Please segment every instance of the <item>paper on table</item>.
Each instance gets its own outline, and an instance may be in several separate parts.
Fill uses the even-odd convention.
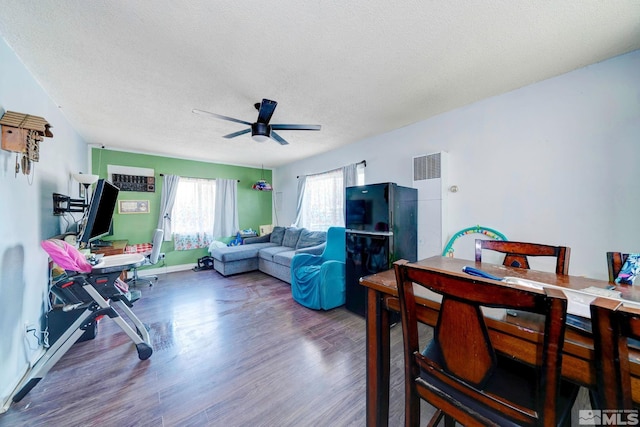
[[[620,291],[603,289],[592,286],[584,289],[576,290],[529,280],[515,277],[505,277],[503,281],[509,284],[513,284],[540,289],[545,287],[558,289],[564,292],[567,299],[567,313],[590,319],[590,303],[598,297],[603,297],[622,301]],[[627,306],[640,307],[640,304],[624,301],[623,304]]]
[[[567,313],[590,319],[591,316],[590,307],[591,302],[599,296],[574,291],[572,290],[562,289],[567,298]]]
[[[544,289],[544,287],[549,287],[550,285],[543,283],[521,278],[507,276],[502,281],[506,283],[511,284],[519,285],[536,289]]]
[[[543,283],[515,277],[504,277],[504,283],[512,284],[539,289],[545,289],[543,287],[558,288],[564,292],[567,299],[567,313],[583,317],[590,318],[590,303],[597,297],[579,292],[575,292],[566,289]]]
[[[607,289],[599,288],[591,286],[583,289],[581,291],[594,295],[598,296],[607,297],[615,299],[621,299],[621,292],[613,289]]]

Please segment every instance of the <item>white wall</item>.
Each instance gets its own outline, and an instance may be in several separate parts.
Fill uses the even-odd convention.
[[[446,233],[449,237],[459,230],[477,225],[493,228],[505,234],[509,240],[531,241],[572,247],[570,274],[607,279],[606,251],[640,251],[640,227],[636,226],[640,202],[640,51],[636,51],[452,111],[406,127],[362,140],[331,152],[281,167],[274,171],[274,187],[281,198],[281,208],[277,213],[280,225],[289,225],[295,217],[296,191],[296,176],[320,172],[362,160],[367,160],[366,183],[393,182],[407,186],[412,185],[412,157],[439,151],[449,152],[449,184],[459,186],[459,193],[448,193],[448,213]],[[456,241],[454,257],[473,259],[472,241],[479,235],[470,235]]]
[[[7,110],[44,117],[52,126],[53,138],[45,138],[40,147],[40,162],[34,163],[32,175],[14,174],[16,154],[0,150],[0,375],[0,412],[10,396],[11,392],[28,368],[28,363],[38,356],[42,350],[33,335],[28,339],[23,331],[26,324],[42,325],[48,291],[48,270],[47,255],[40,247],[41,240],[60,233],[60,220],[52,215],[52,193],[57,192],[77,197],[77,184],[73,184],[70,173],[88,170],[87,152],[86,145],[72,128],[56,105],[46,94],[2,38],[0,38],[0,116]]]

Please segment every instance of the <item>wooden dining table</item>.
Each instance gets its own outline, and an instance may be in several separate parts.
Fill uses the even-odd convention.
[[[387,426],[389,413],[390,331],[390,313],[399,312],[399,303],[394,269],[361,278],[359,283],[367,288],[366,339],[367,362],[366,369],[367,382],[366,391],[366,414],[368,426]],[[498,351],[524,361],[534,361],[538,355],[543,323],[539,317],[530,313],[501,310],[493,310],[485,313],[487,327],[494,346]],[[505,266],[446,257],[435,256],[416,262],[428,270],[435,272],[469,277],[462,270],[466,265],[500,278],[513,277],[560,287],[571,290],[582,290],[588,288],[610,289],[613,284],[601,280]],[[593,342],[589,320],[580,317],[568,316],[572,321],[568,321],[564,341],[562,365],[562,377],[582,386],[592,388],[596,387],[596,362],[594,358]],[[417,296],[417,302],[424,307],[419,313],[419,321],[434,327],[438,318],[439,302],[432,295]],[[632,395],[634,402],[640,403],[640,351],[630,351],[632,383]],[[640,291],[637,286],[619,285],[614,289],[620,291],[622,300],[640,303]]]

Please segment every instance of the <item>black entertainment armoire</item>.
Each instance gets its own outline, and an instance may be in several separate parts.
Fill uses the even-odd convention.
[[[416,262],[417,254],[417,190],[413,188],[403,187],[393,183],[381,183],[346,188],[346,213],[345,217],[346,239],[346,308],[364,317],[366,304],[366,290],[359,282],[359,278],[392,268],[393,262],[400,259]]]

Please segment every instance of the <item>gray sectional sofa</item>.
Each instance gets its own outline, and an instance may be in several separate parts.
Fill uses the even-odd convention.
[[[242,245],[227,247],[210,247],[209,252],[214,261],[214,269],[224,276],[251,271],[259,270],[291,284],[291,277],[290,266],[293,256],[298,253],[308,253],[319,255],[323,252],[326,242],[326,232],[320,231],[312,231],[302,228],[276,226],[271,233],[263,236],[245,239]]]

